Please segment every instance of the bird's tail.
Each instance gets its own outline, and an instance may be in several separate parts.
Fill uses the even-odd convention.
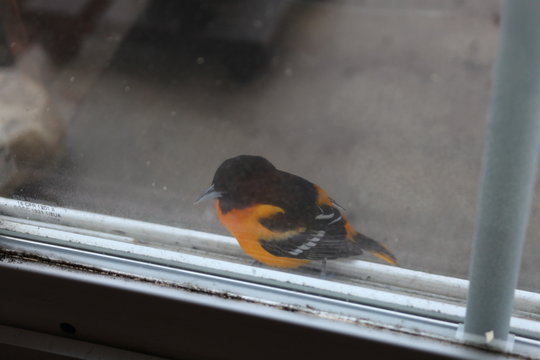
[[[355,233],[354,238],[355,242],[359,245],[361,249],[369,252],[373,255],[393,265],[397,265],[397,260],[395,256],[385,247],[383,245],[372,239],[359,233]]]

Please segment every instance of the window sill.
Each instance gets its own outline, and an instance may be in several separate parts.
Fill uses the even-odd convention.
[[[77,328],[76,339],[146,353],[167,356],[200,352],[209,357],[217,356],[218,348],[207,349],[202,343],[205,337],[223,338],[235,358],[247,357],[256,349],[287,344],[286,349],[275,349],[271,351],[306,356],[305,349],[289,349],[301,339],[320,336],[319,346],[331,340],[355,343],[351,349],[371,346],[388,348],[383,351],[408,351],[443,358],[492,358],[501,354],[483,352],[460,344],[457,335],[466,310],[458,298],[466,293],[467,281],[360,261],[335,262],[331,271],[342,277],[350,273],[361,274],[379,283],[378,287],[366,280],[361,286],[288,272],[284,272],[200,256],[194,253],[158,249],[134,243],[135,238],[126,224],[137,225],[139,233],[164,238],[163,230],[180,232],[185,244],[195,244],[206,251],[218,249],[227,256],[227,252],[237,251],[237,246],[231,238],[91,214],[100,217],[94,224],[101,224],[102,228],[74,228],[67,215],[71,210],[52,208],[56,212],[65,211],[60,218],[66,223],[42,223],[39,218],[24,219],[0,216],[0,247],[4,255],[0,265],[0,276],[8,280],[0,307],[4,310],[0,323],[55,335],[67,335],[58,328],[61,321],[73,324]],[[514,354],[538,354],[540,343],[534,339],[540,332],[538,323],[530,318],[514,317],[512,321],[513,345],[507,349]],[[518,291],[516,303],[524,311],[538,306],[538,294]],[[233,314],[247,322],[245,329],[237,329],[236,320],[230,318],[230,323],[216,320]],[[271,333],[259,334],[255,340],[256,329],[269,327],[274,329]],[[185,349],[186,344],[201,344],[201,348]],[[290,338],[277,339],[288,331],[292,332]],[[244,338],[249,340],[245,350],[240,349]],[[139,332],[153,335],[143,341]],[[110,227],[113,220],[124,227]],[[197,316],[192,314],[192,306],[198,309]],[[350,355],[350,348],[338,350]],[[436,296],[426,295],[431,288]],[[191,333],[190,327],[201,331]],[[226,327],[235,324],[234,331]],[[147,332],[145,324],[152,324]],[[209,335],[202,335],[205,327]],[[112,229],[118,235],[110,235]]]
[[[81,342],[145,354],[174,358],[196,357],[250,359],[255,355],[262,359],[290,358],[298,356],[311,358],[344,357],[353,353],[375,353],[382,359],[397,353],[404,359],[492,359],[501,358],[500,354],[482,351],[450,341],[381,326],[359,317],[321,310],[330,303],[341,306],[348,312],[357,305],[321,299],[316,297],[258,286],[259,292],[269,291],[280,296],[296,298],[298,303],[283,303],[220,290],[216,287],[200,287],[201,279],[218,284],[223,280],[182,271],[184,278],[177,281],[176,285],[147,278],[137,278],[103,269],[99,272],[37,262],[23,257],[5,257],[0,264],[0,276],[6,280],[0,306],[1,323],[10,329],[21,328],[44,334],[64,337]],[[77,345],[72,352],[52,346],[46,351],[80,358],[96,358],[78,355]],[[12,344],[21,342],[1,336],[0,344]],[[69,324],[72,332],[64,330],[61,324]],[[305,303],[299,306],[301,297]]]

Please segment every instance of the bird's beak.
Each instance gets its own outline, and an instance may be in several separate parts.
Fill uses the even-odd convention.
[[[223,194],[222,192],[216,191],[215,190],[214,184],[212,184],[207,190],[207,191],[202,194],[194,203],[194,205],[206,200],[210,199],[217,198],[221,197]]]

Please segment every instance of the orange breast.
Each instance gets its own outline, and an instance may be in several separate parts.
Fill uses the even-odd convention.
[[[258,219],[266,218],[284,211],[282,208],[271,205],[258,205],[242,209],[234,209],[224,214],[220,211],[219,200],[216,200],[216,211],[219,219],[227,229],[237,240],[242,249],[250,256],[260,262],[270,266],[286,268],[292,268],[300,266],[310,261],[306,260],[275,256],[267,252],[260,244],[259,239],[285,239],[303,229],[294,230],[286,232],[274,232],[263,226]]]

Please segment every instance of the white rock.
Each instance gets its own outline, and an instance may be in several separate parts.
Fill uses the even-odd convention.
[[[46,89],[31,78],[15,68],[0,68],[0,193],[6,195],[14,188],[37,179],[40,173],[39,169],[46,163],[57,160],[61,153],[64,130],[63,125],[50,102]]]

